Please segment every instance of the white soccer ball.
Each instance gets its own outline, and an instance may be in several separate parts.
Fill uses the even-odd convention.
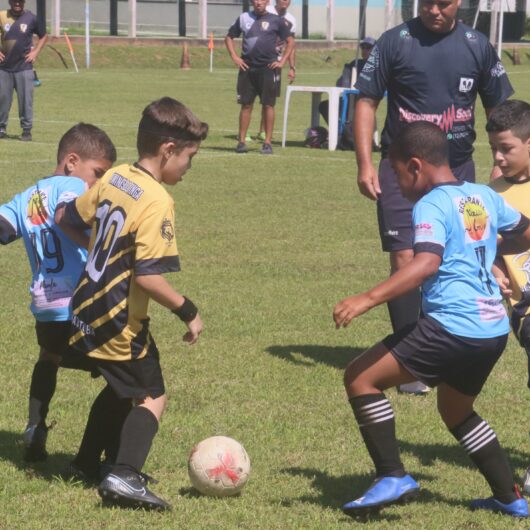
[[[222,497],[237,495],[242,489],[250,476],[250,460],[247,453],[242,445],[234,439],[224,436],[214,436],[201,441],[193,448],[188,461],[188,473],[193,486],[200,492],[206,495]]]

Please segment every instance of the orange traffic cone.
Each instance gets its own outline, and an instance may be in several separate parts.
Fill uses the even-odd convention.
[[[181,61],[180,68],[185,70],[189,70],[191,68],[190,64],[190,60],[188,44],[186,42],[183,44],[183,48]]]

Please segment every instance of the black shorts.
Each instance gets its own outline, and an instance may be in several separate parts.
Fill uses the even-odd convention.
[[[479,394],[490,373],[506,346],[508,334],[497,337],[476,339],[453,335],[447,331],[435,319],[421,316],[417,324],[409,326],[397,333],[387,336],[382,342],[388,348],[399,363],[418,380],[432,387],[445,383],[465,395],[474,396]]]
[[[250,67],[247,71],[239,70],[237,82],[237,100],[239,104],[245,105],[249,105],[253,103],[256,96],[260,97],[261,105],[274,106],[276,101],[277,93],[278,76],[276,70],[272,70],[267,67]]]
[[[413,203],[402,196],[395,173],[392,168],[388,159],[384,157],[381,161],[379,168],[379,180],[381,192],[377,202],[377,213],[380,237],[383,251],[388,252],[410,249],[413,247],[413,238],[412,215]],[[475,168],[474,163],[472,159],[451,170],[457,179],[471,182],[475,182]]]
[[[159,360],[159,352],[151,335],[151,342],[146,356],[140,359],[124,361],[114,361],[102,360],[82,355],[78,355],[70,349],[64,357],[61,366],[67,368],[79,369],[91,372],[93,377],[103,376],[119,399],[132,399],[141,400],[147,397],[156,398],[165,394],[165,387]]]
[[[37,320],[35,326],[37,341],[42,350],[53,354],[62,355],[68,346],[69,337],[70,337],[71,321],[55,321],[43,322]]]

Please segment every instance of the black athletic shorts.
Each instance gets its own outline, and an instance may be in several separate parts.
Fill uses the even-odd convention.
[[[102,375],[120,400],[127,398],[140,400],[146,397],[156,398],[161,396],[166,392],[159,359],[159,352],[151,335],[150,346],[146,356],[141,359],[122,361],[112,361],[102,360],[82,355],[77,355],[70,349],[64,357],[61,366],[67,368],[79,369],[91,372],[93,378]]]
[[[237,81],[237,100],[239,104],[246,105],[252,104],[258,95],[262,105],[274,106],[276,101],[278,77],[276,70],[272,70],[267,67],[251,67],[247,70],[243,72],[240,68]]]
[[[382,342],[391,352],[398,362],[418,380],[432,387],[445,383],[465,395],[474,396],[479,394],[490,373],[506,346],[508,334],[493,338],[484,338],[478,339],[452,335],[433,318],[421,316],[417,324],[406,327],[398,333],[387,336]]]
[[[62,355],[68,346],[69,336],[70,338],[71,321],[55,321],[43,322],[37,320],[35,326],[38,345],[45,351],[53,354]]]
[[[377,202],[377,212],[380,236],[383,251],[388,252],[410,249],[413,247],[413,236],[412,215],[413,203],[402,196],[397,180],[397,176],[393,170],[388,159],[382,158],[379,168],[379,180],[381,192]],[[474,163],[472,159],[451,170],[457,179],[471,182],[475,182],[475,168]]]

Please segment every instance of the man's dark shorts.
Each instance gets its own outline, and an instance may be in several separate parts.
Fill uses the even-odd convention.
[[[277,94],[277,85],[279,81],[279,77],[275,71],[267,67],[251,67],[247,70],[243,72],[240,68],[237,81],[237,100],[239,104],[246,105],[252,104],[258,95],[262,105],[273,106],[275,105]]]
[[[377,212],[380,236],[383,251],[388,252],[410,249],[413,247],[413,238],[412,215],[413,204],[402,196],[395,173],[392,168],[388,159],[384,157],[381,161],[379,168],[379,181],[382,192],[377,200]],[[451,170],[457,179],[471,182],[475,182],[475,168],[474,163],[472,159]]]
[[[38,345],[45,351],[52,354],[62,355],[68,346],[69,336],[70,338],[71,322],[69,321],[51,321],[47,322],[37,321],[35,327]]]
[[[93,378],[102,375],[120,400],[126,398],[141,400],[148,396],[154,399],[161,396],[166,392],[159,359],[159,352],[151,335],[151,342],[146,356],[139,360],[117,361],[109,361],[92,358],[84,355],[77,355],[70,349],[64,357],[61,366],[67,368],[79,369],[91,372]]]
[[[418,380],[432,387],[444,382],[464,395],[475,396],[479,394],[490,373],[506,346],[508,334],[493,338],[484,338],[478,339],[452,335],[434,319],[429,317],[420,317],[418,323],[410,325],[399,332],[388,336],[382,341],[399,363]]]

